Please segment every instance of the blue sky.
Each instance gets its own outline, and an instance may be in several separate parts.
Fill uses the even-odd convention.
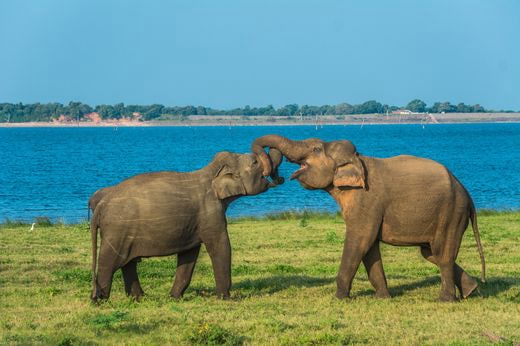
[[[0,102],[67,102],[74,100],[92,104],[123,102],[129,104],[201,105],[224,108],[248,105],[260,105],[360,103],[370,99],[393,105],[403,105],[415,97],[430,103],[437,101],[480,103],[487,108],[520,110],[520,1],[444,1],[309,1],[299,0],[225,1],[108,1],[2,0],[0,6]]]

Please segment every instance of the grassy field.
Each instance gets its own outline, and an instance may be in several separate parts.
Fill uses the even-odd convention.
[[[491,343],[514,344],[520,342],[520,212],[481,212],[478,219],[488,268],[488,282],[481,285],[478,294],[464,301],[453,303],[437,303],[440,284],[438,269],[421,258],[417,248],[382,247],[384,265],[393,298],[388,300],[375,299],[364,268],[360,268],[353,284],[353,299],[342,301],[335,299],[335,277],[341,256],[344,227],[342,219],[333,215],[286,215],[258,220],[253,219],[231,220],[229,229],[233,250],[233,277],[232,300],[218,301],[214,294],[214,282],[209,256],[202,252],[190,287],[181,301],[174,301],[168,297],[176,264],[175,257],[144,259],[138,269],[146,296],[141,302],[135,302],[125,296],[120,271],[116,275],[110,300],[96,307],[89,302],[91,253],[88,225],[39,225],[30,233],[29,226],[9,223],[0,226],[0,344],[55,344],[59,345],[104,344],[271,344],[454,344],[458,345]],[[458,261],[473,276],[480,277],[480,263],[472,232],[467,230]]]

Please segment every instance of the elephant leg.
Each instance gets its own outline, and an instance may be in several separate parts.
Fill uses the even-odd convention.
[[[133,297],[136,299],[138,299],[145,294],[141,287],[138,276],[137,271],[137,265],[138,259],[134,259],[122,267],[123,277],[125,288],[126,294]]]
[[[98,264],[95,287],[92,292],[91,299],[95,301],[102,299],[108,299],[110,295],[111,288],[113,277],[113,275],[117,269],[119,269],[122,258],[117,254],[115,253],[113,249],[102,242],[100,248],[98,260]]]
[[[193,272],[199,253],[200,249],[200,245],[197,246],[189,250],[182,252],[178,254],[177,266],[174,283],[170,293],[171,297],[178,299],[182,296],[189,285],[190,284]]]
[[[454,266],[455,261],[448,259],[439,261],[439,265],[441,276],[441,290],[439,300],[442,301],[448,302],[457,300],[455,292],[455,288],[454,273],[455,275]]]
[[[356,230],[348,231],[344,245],[339,271],[336,281],[337,285],[336,297],[339,299],[349,298],[350,294],[352,282],[362,260],[374,243],[377,231],[373,232],[365,228],[362,231],[358,229]]]
[[[471,295],[475,290],[478,286],[478,282],[465,272],[460,266],[455,263],[455,283],[463,299],[465,299]]]
[[[454,282],[457,287],[462,298],[466,298],[471,295],[478,286],[478,283],[469,275],[456,263],[454,263]],[[421,247],[421,253],[424,258],[433,264],[438,265],[433,255],[429,246]]]
[[[437,264],[440,270],[441,278],[441,290],[439,298],[440,301],[456,301],[455,288],[455,256],[452,254],[450,254],[446,246],[439,247],[438,245],[437,250],[431,248],[431,262]]]
[[[367,272],[369,280],[376,291],[375,296],[381,298],[391,298],[390,294],[388,290],[387,283],[382,263],[381,255],[379,245],[379,241],[376,240],[363,259],[363,262]]]
[[[209,255],[211,259],[215,277],[216,285],[216,292],[218,297],[224,299],[229,299],[230,295],[231,281],[231,248],[227,231],[222,232],[213,239],[205,243]]]

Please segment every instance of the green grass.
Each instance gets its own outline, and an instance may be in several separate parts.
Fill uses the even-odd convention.
[[[88,225],[47,225],[44,219],[31,233],[29,225],[11,221],[0,226],[0,344],[90,345],[101,344],[175,344],[237,345],[246,344],[326,345],[331,344],[447,344],[458,345],[491,343],[494,339],[505,345],[520,342],[520,212],[484,212],[479,215],[479,223],[488,269],[488,282],[481,285],[476,296],[457,303],[437,303],[440,284],[437,268],[422,259],[417,248],[382,246],[383,260],[393,299],[383,300],[373,298],[373,290],[367,279],[365,270],[361,266],[353,284],[353,299],[341,302],[335,298],[335,278],[342,250],[344,224],[339,215],[286,213],[261,219],[230,219],[229,230],[233,248],[233,280],[232,299],[228,301],[217,300],[214,293],[214,280],[209,256],[202,250],[192,283],[182,300],[174,301],[168,296],[173,280],[176,257],[144,259],[138,269],[146,296],[138,303],[125,296],[120,272],[116,273],[111,300],[96,306],[89,302],[91,253]],[[480,264],[472,232],[467,230],[457,261],[473,276],[480,277]]]

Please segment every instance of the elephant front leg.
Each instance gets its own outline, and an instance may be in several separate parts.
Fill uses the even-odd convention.
[[[215,277],[216,285],[216,292],[218,297],[224,299],[229,299],[230,295],[231,281],[231,248],[227,232],[222,232],[214,237],[215,238],[205,243],[209,255],[211,259]]]
[[[375,241],[363,259],[363,262],[367,272],[369,280],[376,291],[375,296],[381,298],[391,298],[390,294],[388,290],[387,283],[382,263],[382,260],[379,245],[379,241]]]
[[[170,293],[171,297],[178,299],[182,297],[185,291],[190,284],[195,265],[199,254],[200,249],[200,245],[193,248],[178,254],[177,267],[174,283]]]
[[[349,231],[344,246],[339,272],[336,280],[337,286],[336,297],[339,299],[349,298],[353,279],[363,258],[371,246],[370,240],[362,236],[361,237]]]

